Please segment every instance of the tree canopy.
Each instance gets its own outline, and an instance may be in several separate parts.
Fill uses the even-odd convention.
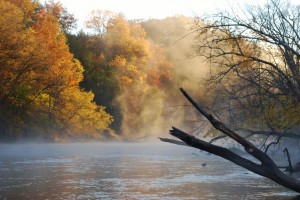
[[[92,31],[88,34],[82,32],[76,35],[68,35],[71,50],[84,66],[84,78],[81,85],[85,89],[94,93],[96,102],[107,107],[108,112],[114,116],[114,121],[111,127],[120,134],[130,136],[143,135],[146,130],[146,118],[157,123],[159,119],[157,116],[163,111],[156,109],[150,115],[149,106],[161,101],[164,97],[163,90],[166,90],[173,80],[173,66],[170,60],[166,56],[164,49],[146,37],[146,32],[139,21],[127,20],[123,15],[109,11],[95,10],[90,15],[86,22],[86,27]],[[151,97],[153,91],[155,96]]]
[[[69,135],[77,134],[81,136],[88,135],[97,137],[101,137],[102,132],[107,129],[112,120],[111,116],[105,112],[104,107],[96,105],[93,101],[93,95],[79,88],[79,84],[83,77],[83,68],[70,52],[66,42],[66,38],[64,33],[60,26],[60,22],[57,16],[48,11],[37,3],[32,2],[28,0],[0,0],[0,9],[3,14],[0,19],[1,32],[0,35],[0,77],[0,127],[1,137],[8,139],[16,137],[34,137],[46,139],[64,138]]]

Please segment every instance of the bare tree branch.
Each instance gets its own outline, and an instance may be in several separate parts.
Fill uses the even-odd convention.
[[[283,173],[268,155],[260,150],[251,143],[240,136],[230,129],[225,125],[221,122],[216,119],[203,108],[202,106],[195,102],[183,88],[179,88],[183,94],[191,103],[215,128],[231,138],[244,147],[246,152],[247,152],[261,162],[261,164],[254,163],[254,162],[238,155],[227,149],[204,141],[194,137],[174,127],[170,130],[170,134],[175,137],[176,137],[188,145],[195,148],[200,149],[221,157],[232,162],[249,170],[257,174],[270,179],[277,183],[290,189],[300,193],[300,181]],[[173,139],[164,139],[163,141],[174,143]],[[177,140],[175,143],[178,143]]]

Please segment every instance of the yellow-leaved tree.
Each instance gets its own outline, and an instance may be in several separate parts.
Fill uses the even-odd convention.
[[[48,12],[40,6],[28,0],[0,0],[0,12],[4,13],[0,19],[0,25],[1,29],[0,36],[0,63],[1,61],[0,75],[5,78],[0,80],[1,84],[0,89],[0,117],[1,121],[0,128],[0,133],[3,138],[26,137],[31,137],[49,139],[56,139],[77,136],[85,137],[86,135],[100,137],[103,131],[108,127],[112,120],[111,116],[106,113],[103,107],[95,105],[93,101],[93,94],[80,90],[79,83],[82,79],[83,68],[77,60],[73,58],[66,43],[66,38],[60,27],[57,17]]]
[[[78,42],[85,42],[85,50],[81,51],[74,48],[80,60],[85,63],[85,72],[84,87],[93,91],[98,102],[101,102],[101,97],[106,93],[110,93],[110,99],[105,102],[116,119],[113,126],[118,133],[128,136],[144,135],[146,129],[150,129],[148,121],[152,121],[152,130],[161,120],[163,105],[163,100],[166,96],[164,94],[168,87],[169,83],[172,79],[172,65],[165,55],[162,48],[154,44],[146,38],[146,33],[139,21],[133,20],[127,20],[123,15],[114,13],[107,11],[96,10],[91,13],[90,17],[86,22],[87,28],[92,29],[89,36],[77,35]],[[114,88],[110,87],[113,79]],[[151,106],[156,105],[155,109]]]

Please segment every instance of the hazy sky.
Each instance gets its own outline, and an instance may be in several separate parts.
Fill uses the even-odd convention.
[[[109,10],[115,12],[120,12],[124,14],[128,19],[138,19],[161,18],[172,16],[177,14],[181,14],[189,16],[201,15],[205,13],[211,13],[220,10],[229,9],[234,6],[238,6],[242,7],[246,3],[257,4],[261,4],[267,2],[267,0],[80,0],[82,1],[74,0],[59,0],[67,9],[71,13],[75,15],[75,17],[79,19],[78,23],[79,27],[83,27],[83,23],[90,12],[97,9],[102,10]],[[300,4],[300,0],[292,0],[292,2],[296,4]]]

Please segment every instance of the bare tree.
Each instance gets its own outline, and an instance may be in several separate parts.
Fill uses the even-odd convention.
[[[96,34],[102,35],[107,31],[107,27],[109,22],[112,18],[117,16],[117,14],[112,12],[113,11],[105,10],[93,10],[90,14],[89,18],[88,19],[85,23],[87,28],[94,32]]]
[[[203,150],[228,160],[257,174],[270,179],[277,183],[300,193],[300,181],[284,173],[268,155],[267,152],[270,146],[278,144],[281,139],[285,137],[299,139],[300,135],[296,132],[300,124],[300,33],[300,6],[294,6],[283,0],[270,0],[265,6],[250,6],[244,11],[240,11],[236,14],[222,12],[204,20],[197,19],[193,31],[198,32],[197,43],[194,47],[196,52],[196,56],[202,56],[208,59],[211,66],[212,75],[208,82],[214,86],[215,93],[212,110],[220,110],[217,114],[225,119],[225,124],[208,112],[188,95],[185,90],[181,88],[181,92],[192,104],[221,134],[210,142],[206,142],[174,127],[169,133],[182,141],[161,138],[162,141],[177,144],[186,145]],[[242,146],[247,153],[255,158],[258,162],[254,162],[238,155],[226,148],[211,143],[224,136],[229,137]],[[251,136],[259,134],[264,151],[250,142]],[[286,169],[293,172],[293,168],[289,157],[289,165]],[[242,130],[248,134],[244,135],[234,130]],[[272,142],[267,142],[270,136],[276,139]],[[284,149],[288,156],[288,150]]]
[[[300,34],[300,6],[295,6],[284,0],[271,0],[265,6],[249,6],[243,11],[237,12],[243,14],[234,14],[222,12],[212,16],[204,20],[197,18],[193,31],[198,32],[197,43],[194,47],[196,51],[196,56],[202,56],[207,58],[211,64],[213,73],[209,81],[217,88],[216,98],[221,98],[215,106],[227,104],[226,109],[229,114],[225,116],[230,124],[230,116],[235,116],[236,125],[231,123],[232,126],[237,125],[236,129],[243,129],[254,134],[264,130],[266,138],[270,135],[276,135],[282,137],[296,136],[300,137],[295,131],[299,128],[300,120],[299,114],[300,106]]]

